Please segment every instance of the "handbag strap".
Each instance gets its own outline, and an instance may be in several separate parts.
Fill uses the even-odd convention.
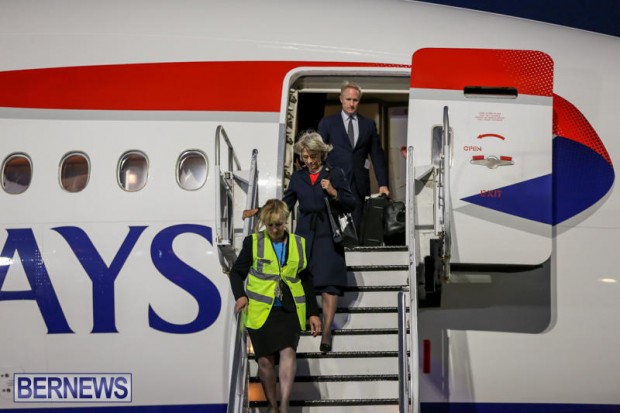
[[[324,195],[324,199],[326,206],[328,218],[332,229],[332,233],[335,241],[341,239],[342,235],[340,227],[336,222],[334,218],[334,214],[332,212],[331,205],[328,197]],[[326,173],[325,178],[330,179],[331,177],[331,168],[326,165],[324,169]]]
[[[340,233],[340,229],[336,223],[333,216],[331,208],[330,203],[327,197],[324,196],[324,199],[326,206],[328,218],[330,222],[330,225],[334,234],[338,234]]]

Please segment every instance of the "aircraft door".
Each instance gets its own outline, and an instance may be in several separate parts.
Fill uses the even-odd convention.
[[[453,263],[514,265],[538,265],[551,255],[552,207],[552,115],[553,63],[549,55],[536,51],[464,49],[422,49],[413,54],[408,131],[408,145],[414,146],[417,210],[416,222],[423,256],[433,254],[424,251],[427,239],[441,239],[444,259]]]

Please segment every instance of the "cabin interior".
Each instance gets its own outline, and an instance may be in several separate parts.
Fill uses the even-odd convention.
[[[375,121],[389,167],[389,173],[391,198],[402,202],[405,198],[406,164],[400,152],[401,146],[406,146],[409,90],[409,74],[401,76],[320,76],[310,75],[300,77],[293,82],[289,91],[289,107],[292,123],[288,125],[287,138],[290,145],[300,133],[309,129],[317,130],[319,121],[325,116],[338,112],[341,108],[339,97],[341,84],[346,80],[358,83],[364,92],[359,107],[359,113]],[[292,172],[294,156],[290,147],[290,153],[285,159],[285,180]],[[371,193],[378,193],[378,186],[371,166],[370,176],[371,182]]]

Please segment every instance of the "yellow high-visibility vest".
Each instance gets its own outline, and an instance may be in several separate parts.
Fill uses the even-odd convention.
[[[249,272],[246,290],[249,300],[246,321],[246,328],[256,329],[261,328],[267,319],[275,300],[277,288],[281,279],[290,288],[295,304],[301,330],[305,330],[306,322],[306,308],[305,295],[301,280],[297,274],[308,266],[305,251],[305,238],[289,233],[288,245],[288,258],[286,264],[281,267],[269,236],[265,231],[253,234],[253,264]]]

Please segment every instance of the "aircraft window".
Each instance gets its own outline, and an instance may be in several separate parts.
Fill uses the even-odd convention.
[[[60,183],[62,188],[67,191],[73,193],[82,191],[88,184],[90,172],[90,165],[88,157],[85,154],[77,152],[73,152],[64,156],[60,163]]]
[[[141,190],[146,184],[148,177],[148,170],[149,166],[147,157],[144,153],[137,151],[130,151],[122,155],[118,165],[118,182],[122,189],[126,191],[133,192]]]
[[[183,189],[192,191],[199,189],[205,184],[208,174],[208,162],[205,154],[196,150],[192,150],[182,153],[177,164],[177,182]]]
[[[10,194],[20,194],[27,190],[31,182],[32,176],[32,163],[29,157],[23,154],[16,153],[10,155],[4,160],[2,168],[2,184],[4,191]]]

